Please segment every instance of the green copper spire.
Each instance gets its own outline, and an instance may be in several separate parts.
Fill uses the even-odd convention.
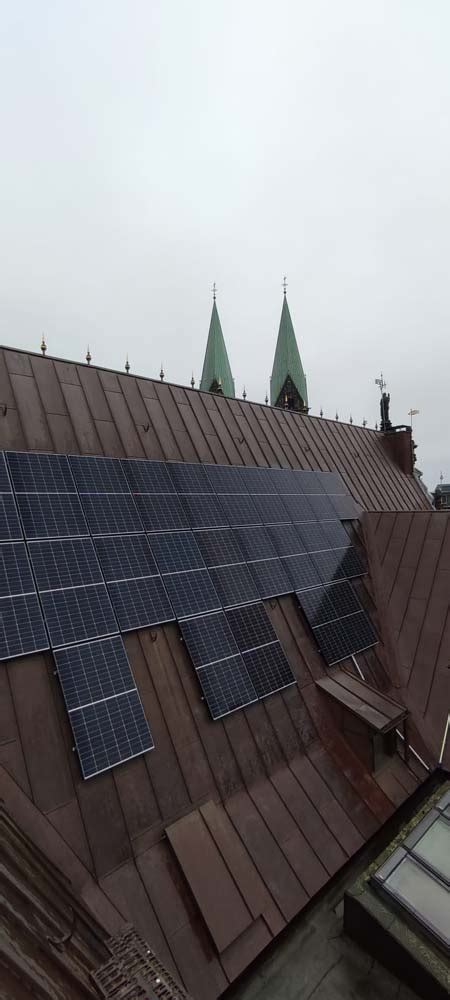
[[[284,279],[284,296],[278,336],[271,379],[270,393],[271,405],[308,413],[308,405],[306,379],[300,357],[286,296],[286,279]]]
[[[235,394],[234,384],[216,304],[215,285],[213,291],[213,305],[203,369],[200,384],[200,390],[218,393],[234,398]]]

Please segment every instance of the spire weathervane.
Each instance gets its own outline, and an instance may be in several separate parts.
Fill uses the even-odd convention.
[[[213,300],[215,303],[216,299],[216,294],[217,290],[216,281],[215,283],[214,281],[212,290],[213,292]]]
[[[382,396],[383,392],[386,387],[386,382],[385,382],[383,377],[383,373],[381,372],[380,378],[376,379],[375,380],[375,384],[377,384],[380,389],[380,392]]]
[[[287,282],[287,276],[285,275],[283,279],[283,290],[284,296],[286,296]]]

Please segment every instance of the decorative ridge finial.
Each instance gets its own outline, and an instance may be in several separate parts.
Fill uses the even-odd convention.
[[[44,335],[43,333],[42,336],[40,348],[43,355],[44,357],[47,350],[47,347]]]
[[[443,481],[443,477],[444,479],[443,474],[441,470],[440,475],[440,482],[442,485]]]
[[[245,401],[247,397],[246,389],[244,385],[243,390],[242,397]]]
[[[90,365],[92,358],[89,346],[89,344],[87,345],[86,360],[87,364]]]
[[[283,292],[285,297],[286,297],[287,281],[287,279],[286,274],[283,279]]]
[[[353,422],[353,418],[351,413],[350,412],[349,422],[352,426]]]
[[[214,281],[212,290],[213,292],[213,300],[215,303],[216,299],[216,294],[217,290],[216,281],[215,283]]]
[[[127,375],[128,375],[130,370],[130,365],[129,361],[128,352],[126,356],[125,369]]]
[[[159,375],[161,381],[165,380],[164,379],[164,375],[163,364],[161,361],[161,367]]]
[[[362,427],[363,425],[364,429],[367,425],[367,420],[364,416],[362,423]]]
[[[320,417],[323,418],[323,409],[321,406],[320,411]]]
[[[190,382],[192,390],[195,386],[195,381],[194,374],[192,371],[192,376]]]
[[[265,399],[265,403],[267,406],[269,402],[269,398],[267,390],[266,391]]]

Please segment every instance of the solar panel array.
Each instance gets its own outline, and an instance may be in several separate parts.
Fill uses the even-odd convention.
[[[241,467],[25,453],[8,453],[8,465],[52,648],[56,651],[70,648],[89,658],[112,636],[121,643],[119,633],[178,619],[213,719],[295,682],[260,600],[296,592],[322,651],[330,664],[376,641],[375,633],[348,581],[367,571],[361,552],[352,546],[342,520],[358,517],[358,509],[337,473]],[[4,458],[0,471],[0,513],[6,538],[23,538]],[[85,705],[90,727],[108,727],[108,713],[90,710],[94,702]],[[5,554],[5,577],[15,585],[14,553]],[[79,725],[74,733],[80,755],[87,754]],[[347,587],[347,603],[337,596]],[[84,774],[90,768],[84,759]]]

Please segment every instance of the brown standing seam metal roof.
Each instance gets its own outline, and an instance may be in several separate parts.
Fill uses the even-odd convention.
[[[377,691],[359,678],[345,670],[337,669],[332,675],[319,679],[316,683],[325,693],[338,702],[346,709],[366,723],[372,729],[381,733],[385,733],[400,723],[408,715],[405,707],[386,695]]]
[[[0,672],[0,794],[16,822],[70,880],[109,934],[116,934],[129,920],[196,1000],[210,1000],[220,994],[417,787],[427,773],[412,755],[407,766],[398,755],[377,775],[369,774],[341,735],[315,682],[328,674],[292,595],[264,603],[295,675],[298,684],[214,723],[200,698],[196,678],[175,623],[128,634],[123,638],[157,749],[86,782],[82,780],[51,654],[39,654],[4,663]],[[363,507],[406,511],[378,516],[382,538],[384,518],[430,524],[433,514],[411,512],[428,504],[419,486],[396,465],[382,435],[369,430],[26,353],[2,349],[0,361],[0,447],[122,456],[338,469]],[[386,632],[378,601],[379,574],[372,544],[375,572],[357,584],[358,594],[383,631],[384,642],[357,657],[367,682],[391,696],[397,680],[393,638]],[[226,906],[226,921],[215,911],[207,879],[218,879]],[[196,863],[193,841],[200,830],[204,847]],[[425,744],[419,748],[429,761],[432,757]]]

